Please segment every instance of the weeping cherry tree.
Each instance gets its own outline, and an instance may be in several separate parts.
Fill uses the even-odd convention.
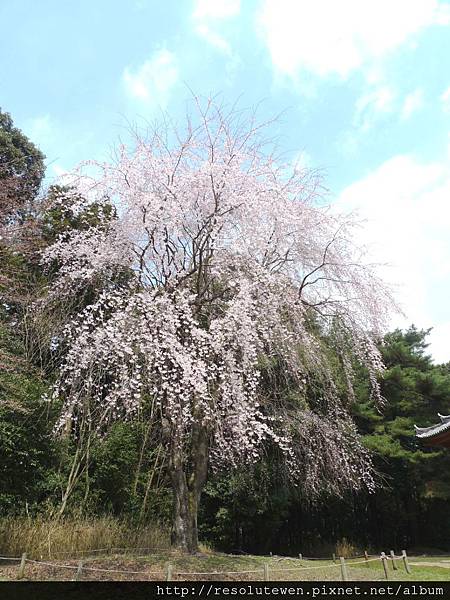
[[[120,146],[112,163],[84,162],[71,176],[80,213],[93,203],[115,204],[115,215],[92,227],[65,233],[45,252],[44,261],[60,267],[49,294],[61,296],[101,280],[101,294],[64,329],[66,353],[52,396],[64,401],[59,429],[85,418],[100,435],[106,432],[110,422],[137,417],[145,404],[156,414],[167,453],[174,502],[172,543],[188,553],[198,550],[197,512],[208,469],[257,462],[266,443],[277,447],[291,476],[312,497],[324,490],[339,494],[345,489],[373,488],[374,482],[370,458],[360,442],[347,408],[352,392],[352,369],[357,362],[366,367],[374,399],[381,399],[376,376],[383,366],[375,344],[385,327],[384,321],[393,304],[389,290],[365,261],[363,250],[354,244],[356,222],[323,206],[319,179],[313,171],[277,161],[252,113],[230,110],[211,101],[196,101],[194,114],[181,129],[166,124],[145,139],[137,136],[132,148]],[[275,400],[261,383],[263,366],[275,360],[301,395],[313,377],[322,381],[320,408]],[[347,393],[339,389],[321,337],[330,331],[346,378]],[[118,270],[127,277],[114,277]]]

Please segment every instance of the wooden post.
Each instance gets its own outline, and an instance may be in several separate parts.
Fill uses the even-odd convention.
[[[298,557],[299,555],[299,560],[302,561],[303,557],[302,558],[302,553],[299,553]]]
[[[75,581],[79,581],[81,578],[83,566],[83,560],[81,560],[78,562],[78,566],[74,579]]]
[[[264,563],[264,581],[269,581],[269,567],[268,563]]]
[[[22,555],[18,573],[18,579],[22,579],[24,576],[25,567],[26,563],[27,554],[24,552]]]
[[[397,570],[398,568],[396,564],[396,559],[394,550],[392,550],[390,551],[390,555],[392,562],[392,566],[393,570]]]
[[[332,557],[333,563],[336,564],[336,556],[334,552],[332,555]]]
[[[387,558],[384,552],[382,552],[381,555],[381,559],[385,575],[386,580],[390,579],[389,578],[388,575],[387,562]]]
[[[166,570],[166,581],[172,581],[172,568],[173,568],[171,563],[167,563]]]
[[[407,555],[406,550],[402,550],[402,557],[405,569],[408,574],[412,573],[411,572],[411,570],[409,564]]]
[[[348,579],[346,566],[344,557],[340,557],[340,561],[341,573],[342,581],[347,581]]]
[[[274,556],[273,555],[272,552],[269,552],[270,557]]]

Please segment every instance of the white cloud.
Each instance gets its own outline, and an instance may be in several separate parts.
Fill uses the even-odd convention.
[[[368,67],[409,40],[422,29],[435,24],[446,25],[450,23],[450,5],[438,0],[379,0],[375,2],[364,2],[360,0],[316,0],[309,2],[294,0],[265,0],[259,19],[262,33],[270,53],[275,70],[295,77],[301,69],[322,76],[336,74],[344,78],[354,70],[363,66]]]
[[[440,98],[444,112],[450,112],[450,87],[449,87],[441,94]]]
[[[421,109],[424,104],[424,97],[423,90],[419,88],[408,94],[402,101],[398,98],[398,94],[393,88],[386,84],[382,84],[370,89],[358,98],[355,105],[355,114],[353,120],[353,125],[358,131],[358,133],[364,133],[368,131],[382,119],[395,113],[399,115],[400,119],[404,121],[410,118],[413,114]]]
[[[419,88],[408,94],[402,100],[399,96],[398,92],[389,85],[380,81],[376,81],[377,85],[369,86],[366,92],[359,97],[355,104],[355,111],[353,119],[352,130],[346,132],[339,138],[338,145],[340,151],[350,155],[355,153],[361,140],[360,135],[368,132],[381,121],[396,114],[403,121],[407,120],[424,106],[424,95],[423,90]]]
[[[231,55],[231,47],[227,40],[223,37],[217,33],[211,30],[210,26],[204,23],[198,23],[196,27],[197,33],[205,39],[208,43],[224,53],[224,54]]]
[[[388,114],[392,112],[394,108],[394,101],[396,97],[395,91],[387,85],[383,85],[364,94],[357,100],[354,121],[354,125],[362,131],[368,131],[380,116]]]
[[[410,118],[413,114],[419,111],[424,105],[424,95],[422,89],[417,89],[414,91],[407,95],[403,103],[401,110],[400,116],[402,120],[406,120]]]
[[[435,331],[431,337],[431,351],[437,361],[450,361],[450,344],[444,345],[443,340],[450,327],[448,300],[450,296],[450,251],[449,234],[450,212],[450,173],[445,163],[424,164],[407,155],[399,155],[387,161],[363,179],[352,184],[343,191],[335,205],[337,209],[347,211],[356,209],[366,221],[362,240],[368,245],[374,261],[391,265],[381,268],[382,275],[396,286],[400,303],[406,315],[406,319],[397,319],[391,325],[405,327],[414,322],[419,327],[435,327]]]
[[[167,105],[170,93],[177,82],[179,78],[179,73],[177,61],[175,54],[166,49],[162,49],[157,51],[139,67],[134,71],[128,67],[124,70],[123,77],[123,81],[127,94],[131,97],[149,103],[164,107]]]
[[[223,21],[238,16],[240,12],[240,0],[196,0],[194,10],[192,14],[196,33],[205,39],[208,43],[224,53],[231,56],[232,52],[231,46],[223,35]]]
[[[201,20],[202,19],[222,19],[232,17],[238,15],[240,11],[240,0],[196,0],[195,6],[193,14],[194,18]]]
[[[436,363],[444,363],[449,362],[450,358],[449,348],[450,332],[450,321],[449,321],[438,324],[440,325],[434,327],[429,336],[428,340],[430,344],[429,350],[431,350],[434,359]]]

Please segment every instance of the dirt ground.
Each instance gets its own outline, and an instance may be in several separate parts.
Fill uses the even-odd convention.
[[[117,559],[104,561],[98,560],[86,562],[83,566],[82,575],[78,576],[78,580],[109,580],[142,581],[162,580],[166,577],[163,571],[154,569],[155,567],[138,561]],[[78,560],[67,560],[65,561],[50,561],[56,566],[52,566],[45,561],[41,563],[27,562],[24,573],[24,580],[63,580],[68,581],[77,579]],[[0,579],[7,580],[17,580],[20,566],[16,564],[0,565]],[[122,573],[122,571],[130,571],[130,573]]]

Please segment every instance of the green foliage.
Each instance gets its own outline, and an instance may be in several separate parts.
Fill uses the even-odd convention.
[[[112,429],[102,443],[96,445],[92,458],[92,484],[93,490],[97,497],[99,504],[110,510],[114,514],[120,514],[132,500],[133,492],[133,481],[139,455],[139,441],[136,429],[127,424],[117,423]]]
[[[56,454],[47,412],[47,408],[41,398],[47,387],[46,382],[42,380],[36,372],[29,368],[20,353],[20,346],[8,327],[0,321],[0,354],[3,367],[0,372],[0,513],[17,512],[25,509],[25,505],[31,505],[44,501],[52,486],[50,482],[56,466]]]
[[[108,202],[100,203],[93,203],[81,210],[75,210],[75,206],[81,199],[76,191],[67,186],[54,185],[49,188],[47,195],[47,203],[49,207],[43,214],[41,218],[41,229],[42,235],[47,245],[54,243],[58,237],[64,234],[75,230],[80,231],[86,231],[92,227],[104,227],[117,215],[113,204]]]
[[[170,493],[165,485],[157,486],[156,472],[158,468],[157,458],[158,452],[157,448],[145,445],[145,428],[142,423],[116,423],[104,438],[96,440],[93,447],[90,464],[90,502],[96,513],[106,511],[116,515],[128,515],[136,520],[159,520],[163,522],[169,522],[172,505]]]
[[[293,488],[285,483],[276,460],[265,460],[251,468],[236,470],[231,473],[219,473],[209,479],[203,494],[200,515],[200,533],[206,541],[221,549],[231,551],[249,551],[256,550],[267,554],[277,546],[276,536],[287,519],[291,504],[299,499]]]
[[[9,113],[0,110],[0,197],[2,204],[0,215],[3,220],[11,218],[14,208],[19,208],[34,199],[39,189],[44,173],[44,156],[36,147],[18,128],[14,127],[13,121]]]

